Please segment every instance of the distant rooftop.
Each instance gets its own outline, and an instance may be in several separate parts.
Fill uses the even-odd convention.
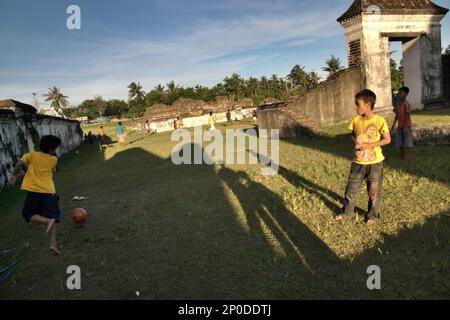
[[[425,14],[444,15],[450,10],[439,6],[428,0],[356,0],[344,14],[336,20],[340,23],[359,15],[367,10],[370,6],[375,5],[381,8],[381,14],[392,15],[401,14],[414,15]]]
[[[0,109],[7,110],[9,110],[15,112],[18,108],[25,111],[25,112],[32,113],[36,113],[37,110],[32,106],[18,101],[11,99],[7,99],[9,100],[0,100]]]

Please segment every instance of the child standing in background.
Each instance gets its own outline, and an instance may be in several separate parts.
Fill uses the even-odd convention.
[[[394,132],[396,123],[398,122],[397,134],[396,137],[396,146],[400,149],[401,157],[402,159],[406,159],[410,153],[413,147],[412,123],[411,116],[411,107],[409,103],[406,99],[410,91],[408,87],[402,87],[399,91],[397,97],[398,103],[395,112],[396,115],[394,121],[392,128]]]
[[[208,130],[212,131],[216,130],[215,125],[216,121],[213,116],[213,114],[214,113],[210,112],[208,120],[208,125],[209,123],[210,129]]]
[[[119,143],[124,143],[125,141],[125,130],[121,122],[119,122],[117,128],[116,127],[116,132],[118,137]]]

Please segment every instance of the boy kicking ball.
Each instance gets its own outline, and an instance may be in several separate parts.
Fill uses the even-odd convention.
[[[337,221],[353,216],[356,203],[363,182],[366,181],[369,198],[367,221],[368,225],[376,223],[380,217],[381,192],[383,177],[383,165],[384,157],[381,148],[391,143],[391,139],[388,126],[386,120],[373,112],[376,101],[376,96],[374,92],[366,89],[361,91],[356,95],[355,100],[357,115],[350,123],[349,128],[353,133],[353,139],[355,143],[355,159],[352,164],[345,195],[343,213],[335,217]]]
[[[16,164],[9,178],[9,184],[14,185],[17,179],[17,175],[21,170],[23,166],[27,165],[27,170],[22,184],[21,189],[28,192],[24,204],[22,211],[22,215],[27,223],[31,221],[46,225],[46,233],[50,240],[50,250],[55,256],[60,254],[57,248],[56,237],[56,225],[60,220],[59,198],[56,194],[53,178],[53,174],[56,170],[58,160],[56,156],[56,150],[59,146],[61,142],[59,138],[51,135],[42,137],[39,147],[41,151],[26,153]]]

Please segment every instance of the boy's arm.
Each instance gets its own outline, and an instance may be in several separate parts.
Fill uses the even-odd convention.
[[[407,122],[407,126],[405,127],[411,128],[412,124],[411,118],[411,114],[412,112],[410,104],[408,102],[408,107],[406,109],[406,116],[408,120]]]
[[[19,160],[16,164],[12,171],[10,176],[8,180],[11,186],[14,185],[17,179],[17,176],[21,168],[27,163],[23,162],[25,161]]]
[[[396,112],[393,124],[391,128],[392,131],[394,131],[396,124],[398,120],[397,114]]]

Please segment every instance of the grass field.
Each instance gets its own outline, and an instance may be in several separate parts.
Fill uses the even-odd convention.
[[[364,224],[362,215],[367,206],[367,196],[362,189],[356,219],[335,223],[334,216],[340,207],[352,157],[352,145],[344,125],[325,127],[323,136],[280,142],[280,170],[278,175],[269,177],[259,175],[259,166],[243,165],[209,166],[205,165],[175,166],[169,158],[174,143],[170,141],[170,132],[151,136],[129,132],[126,146],[113,143],[101,151],[97,145],[85,145],[61,158],[58,172],[55,177],[64,217],[59,229],[59,242],[63,254],[59,257],[51,257],[42,227],[24,223],[20,215],[24,193],[15,188],[9,188],[0,194],[0,249],[14,247],[15,254],[0,254],[0,266],[15,259],[19,261],[11,278],[0,285],[0,298],[77,299],[280,299],[331,298],[336,299],[425,298],[450,298],[450,169],[450,146],[416,146],[412,160],[402,161],[393,145],[385,148],[385,177],[383,189],[382,222],[370,228]],[[417,123],[450,123],[449,109],[414,114],[413,121]],[[82,290],[69,291],[66,287],[66,267],[77,264],[82,269]],[[366,286],[367,268],[371,265],[379,265],[382,271],[382,290],[369,291]],[[68,213],[77,206],[85,207],[91,215],[82,228],[74,226]],[[89,200],[76,204],[70,200],[75,195],[89,196]],[[232,127],[251,128],[252,123],[233,123]],[[106,126],[107,132],[115,141],[113,126]],[[84,129],[97,131],[97,126]]]

